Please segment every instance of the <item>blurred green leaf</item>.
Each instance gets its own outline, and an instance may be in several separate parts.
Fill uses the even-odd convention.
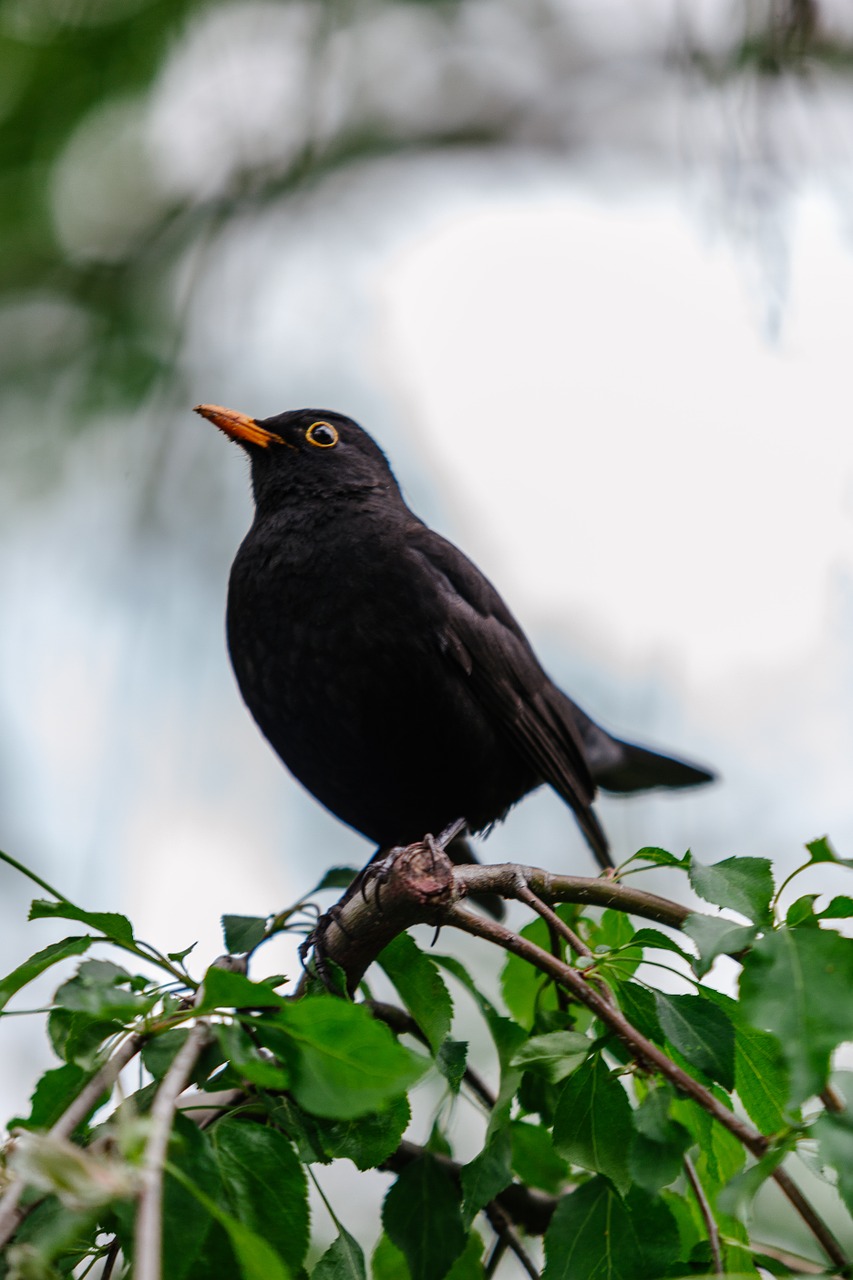
[[[412,1280],[443,1280],[450,1267],[463,1254],[467,1241],[460,1210],[460,1193],[448,1172],[432,1157],[427,1155],[417,1159],[403,1169],[385,1197],[382,1213],[383,1226],[389,1238],[405,1256]]]
[[[561,1198],[545,1237],[546,1264],[541,1280],[578,1280],[582,1276],[599,1280],[656,1280],[671,1273],[672,1265],[679,1254],[679,1236],[675,1220],[666,1203],[634,1186],[624,1199],[604,1177],[597,1177]]]
[[[595,1055],[575,1071],[567,1080],[560,1094],[553,1129],[553,1139],[556,1150],[572,1163],[590,1171],[604,1174],[620,1192],[625,1193],[630,1185],[628,1156],[633,1134],[633,1113],[625,1090],[618,1080],[608,1069],[599,1055]]]
[[[66,938],[59,942],[50,945],[30,957],[0,981],[0,1009],[4,1008],[13,995],[51,966],[73,956],[85,953],[96,939],[91,934]]]
[[[689,866],[689,876],[691,885],[698,895],[708,902],[737,911],[758,925],[769,923],[771,919],[771,903],[774,892],[772,865],[768,859],[748,857],[733,857],[707,867],[692,857]]]
[[[426,1036],[433,1053],[437,1053],[450,1031],[453,1011],[452,1000],[435,962],[423,953],[408,933],[401,933],[385,947],[378,958],[378,962],[394,986],[405,1006],[421,1030]]]

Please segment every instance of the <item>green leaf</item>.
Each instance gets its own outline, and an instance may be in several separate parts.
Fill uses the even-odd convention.
[[[379,964],[393,984],[405,1006],[427,1039],[434,1055],[450,1032],[453,1010],[451,997],[435,962],[423,953],[411,937],[405,933],[399,935],[383,949],[378,958]]]
[[[263,1054],[253,1039],[238,1022],[215,1024],[214,1029],[223,1053],[235,1072],[246,1081],[266,1089],[283,1090],[290,1087],[290,1074],[282,1064]]]
[[[828,837],[825,836],[807,843],[805,847],[809,851],[811,863],[831,862],[849,866],[851,861],[839,858],[832,846]]]
[[[572,1163],[586,1169],[603,1174],[610,1179],[619,1191],[624,1193],[630,1185],[628,1154],[633,1131],[633,1112],[624,1089],[597,1054],[580,1067],[569,1077],[560,1094],[553,1129],[554,1148]]]
[[[466,1068],[468,1049],[468,1042],[448,1039],[443,1042],[436,1057],[436,1065],[447,1081],[452,1093],[456,1094],[459,1092]]]
[[[779,1041],[773,1035],[743,1023],[736,1026],[735,1047],[735,1089],[748,1116],[761,1132],[768,1135],[781,1131],[793,1118],[785,1113],[790,1090],[789,1075]]]
[[[673,939],[659,930],[647,927],[643,927],[636,931],[630,939],[631,944],[645,948],[668,951],[677,954],[690,963],[693,958]]]
[[[492,1133],[484,1149],[461,1170],[461,1182],[463,1194],[463,1223],[467,1231],[479,1211],[512,1182],[511,1154],[511,1140],[507,1128],[502,1128]]]
[[[534,1024],[538,1014],[544,1011],[558,1009],[555,985],[527,961],[512,954],[507,954],[501,976],[501,993],[506,1006],[515,1020],[529,1030]],[[538,918],[520,930],[520,936],[545,950],[550,951],[549,932],[544,920]]]
[[[268,984],[251,980],[243,974],[213,965],[209,968],[204,977],[199,1003],[195,1007],[196,1014],[204,1014],[220,1009],[242,1009],[255,1010],[265,1008],[283,1008],[289,1003]]]
[[[180,1112],[175,1116],[170,1140],[169,1157],[164,1183],[162,1255],[169,1280],[182,1280],[191,1273],[214,1224],[211,1214],[194,1192],[199,1191],[218,1203],[223,1200],[223,1190],[208,1132],[201,1130]],[[132,1215],[128,1227],[128,1234],[132,1239]]]
[[[48,946],[36,953],[4,977],[0,983],[0,1009],[4,1008],[13,995],[51,966],[72,956],[83,954],[97,939],[90,935],[68,937]]]
[[[666,1203],[635,1186],[623,1200],[605,1178],[596,1177],[559,1201],[545,1237],[546,1263],[541,1280],[657,1280],[671,1273],[672,1266],[679,1253],[679,1237],[676,1222]]]
[[[568,1175],[568,1165],[556,1152],[549,1132],[544,1126],[518,1120],[511,1123],[510,1129],[512,1144],[512,1167],[522,1183],[540,1189],[549,1194],[559,1194]]]
[[[741,1004],[744,1016],[757,1026],[775,1034],[790,1069],[791,1101],[797,1104],[820,1092],[826,1082],[832,1049],[851,1038],[849,1002],[853,976],[853,941],[824,929],[797,929],[772,932],[756,943],[745,960],[740,982]]]
[[[189,1033],[188,1029],[182,1027],[167,1030],[153,1037],[143,1045],[141,1053],[143,1064],[156,1081],[162,1079],[175,1057],[185,1042]]]
[[[647,1191],[655,1193],[674,1181],[683,1172],[683,1155],[692,1142],[691,1134],[684,1126],[670,1116],[670,1112],[674,1099],[674,1093],[667,1085],[651,1090],[633,1115],[637,1133],[630,1152],[629,1165],[634,1181]]]
[[[98,930],[107,937],[119,943],[132,945],[135,941],[132,926],[128,918],[121,914],[109,912],[90,912],[77,907],[70,902],[37,899],[32,902],[28,919],[32,920],[43,918],[58,918],[78,921]]]
[[[822,1163],[830,1166],[836,1171],[838,1191],[849,1212],[853,1215],[853,1116],[847,1111],[842,1113],[824,1112],[811,1127],[811,1134],[818,1139],[820,1156]]]
[[[820,895],[816,894],[808,894],[802,896],[793,902],[787,909],[785,923],[788,928],[805,927],[818,928],[819,924],[813,908],[814,903]]]
[[[756,925],[741,925],[721,916],[711,916],[701,913],[691,913],[686,919],[682,927],[685,934],[693,940],[699,952],[698,958],[691,961],[694,970],[700,979],[708,973],[719,956],[736,953],[751,945],[758,933]]]
[[[734,1089],[734,1027],[724,1012],[704,995],[668,995],[657,991],[656,1004],[660,1024],[667,1037],[691,1065],[695,1066],[729,1090]]]
[[[227,1116],[211,1129],[211,1140],[233,1214],[263,1240],[291,1272],[298,1270],[304,1260],[309,1240],[309,1214],[305,1171],[288,1139],[277,1129]]]
[[[336,1159],[349,1158],[360,1171],[375,1168],[396,1151],[410,1120],[411,1112],[408,1100],[405,1095],[391,1102],[387,1109],[380,1112],[365,1114],[349,1120],[316,1120],[317,1130],[327,1157]]]
[[[558,1083],[577,1069],[587,1058],[592,1048],[592,1041],[584,1034],[568,1031],[559,1031],[529,1038],[514,1055],[511,1065],[541,1074],[552,1083]]]
[[[450,1267],[462,1254],[467,1242],[467,1235],[462,1223],[459,1192],[451,1176],[433,1157],[426,1155],[415,1160],[403,1170],[385,1197],[382,1213],[383,1225],[390,1239],[404,1253],[412,1280],[443,1280]]]
[[[620,1006],[628,1021],[648,1039],[660,1045],[664,1042],[664,1034],[659,1021],[654,993],[638,983],[630,981],[619,983],[616,989],[616,995]]]
[[[737,911],[757,924],[766,924],[772,920],[771,903],[774,892],[772,865],[767,858],[733,857],[707,867],[691,857],[689,869],[690,883],[698,895],[708,902]]]
[[[338,1222],[339,1234],[317,1263],[312,1272],[312,1280],[366,1280],[366,1270],[363,1252],[357,1241]]]
[[[737,1174],[719,1191],[716,1200],[719,1211],[743,1222],[748,1220],[754,1198],[761,1188],[785,1157],[786,1152],[783,1146],[770,1152],[748,1168]]]
[[[372,1280],[410,1280],[409,1270],[403,1253],[390,1239],[384,1231],[380,1236],[371,1258],[371,1272]]]
[[[31,1097],[31,1111],[27,1119],[17,1118],[9,1123],[8,1128],[48,1129],[58,1120],[87,1082],[91,1074],[75,1063],[67,1063],[60,1067],[49,1070],[41,1076]],[[101,1103],[99,1099],[92,1107],[92,1112]]]
[[[121,1030],[124,1023],[115,1019],[105,1020],[96,1018],[86,1013],[75,1013],[62,1007],[51,1011],[48,1020],[48,1033],[51,1044],[57,1056],[69,1063],[75,1063],[88,1072],[99,1066],[100,1052],[104,1042]]]
[[[642,848],[627,861],[631,862],[639,860],[655,866],[662,866],[686,869],[689,864],[690,857],[689,852],[680,858],[661,848],[652,846]]]
[[[156,989],[143,992],[134,990],[134,980],[126,970],[106,960],[88,960],[81,963],[75,975],[56,990],[53,1003],[56,1007],[106,1020],[115,1020],[121,1023],[131,1021],[151,1009],[160,997]]]
[[[226,1232],[241,1269],[242,1280],[291,1280],[290,1274],[275,1251],[264,1239],[227,1212],[211,1197],[189,1179],[179,1168],[169,1165],[169,1170],[223,1228]]]
[[[359,873],[358,868],[343,866],[330,868],[307,897],[311,897],[315,893],[330,889],[341,890],[346,890]]]
[[[384,1024],[373,1019],[363,1005],[354,1005],[332,997],[309,996],[253,1023],[258,1038],[283,1060],[289,1071],[292,1091],[299,1105],[310,1113],[334,1119],[345,1119],[385,1108],[428,1070],[430,1061],[401,1046]]]
[[[231,954],[239,955],[250,952],[262,941],[266,934],[267,918],[253,916],[227,915],[221,916],[221,921],[226,949]]]
[[[832,898],[827,907],[817,913],[818,919],[829,919],[848,918],[853,916],[853,897],[842,895]]]

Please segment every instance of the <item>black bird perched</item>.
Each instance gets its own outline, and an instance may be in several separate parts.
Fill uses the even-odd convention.
[[[198,405],[196,411],[241,445],[250,458],[256,513],[231,569],[227,614],[228,645],[240,690],[260,729],[292,773],[328,809],[383,849],[415,842],[463,818],[471,832],[479,832],[503,817],[514,802],[546,782],[568,803],[602,868],[612,866],[607,840],[592,807],[597,785],[611,792],[688,787],[713,779],[707,770],[619,740],[597,725],[549,680],[513,615],[491,583],[458,549],[423,524],[407,507],[387,460],[372,438],[347,416],[325,410],[297,409],[261,421],[215,405]]]

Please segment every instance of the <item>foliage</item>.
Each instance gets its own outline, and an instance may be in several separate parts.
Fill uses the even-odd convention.
[[[449,954],[425,953],[403,932],[376,957],[404,1009],[375,1004],[364,982],[354,1002],[341,993],[333,965],[324,984],[304,977],[295,991],[281,976],[248,977],[249,962],[273,932],[300,927],[302,905],[269,920],[225,917],[228,954],[194,978],[188,952],[165,955],[137,938],[126,916],[83,910],[38,880],[50,897],[33,902],[30,918],[72,922],[85,929],[39,950],[0,983],[2,1005],[52,965],[75,961],[52,1000],[46,1028],[58,1062],[35,1084],[29,1115],[10,1120],[0,1217],[0,1276],[13,1280],[90,1274],[158,1276],[161,1252],[170,1280],[304,1276],[310,1247],[308,1183],[335,1159],[386,1172],[390,1180],[371,1258],[375,1280],[472,1280],[490,1273],[507,1248],[535,1275],[532,1238],[544,1234],[544,1280],[639,1280],[706,1275],[797,1274],[801,1263],[778,1241],[759,1241],[751,1235],[752,1203],[765,1182],[774,1182],[810,1230],[827,1276],[848,1271],[844,1248],[793,1180],[803,1154],[853,1214],[853,1116],[829,1079],[834,1050],[853,1039],[848,997],[853,981],[853,943],[835,925],[853,915],[853,898],[800,897],[783,914],[770,866],[762,859],[731,858],[713,866],[645,848],[606,887],[614,906],[603,909],[566,902],[553,910],[528,887],[523,894],[538,916],[517,933],[451,908],[445,920],[506,948],[502,1010],[481,992],[476,975]],[[711,909],[694,913],[632,890],[632,911],[652,920],[637,927],[626,912],[628,874],[663,864],[679,869]],[[312,1265],[316,1280],[362,1280],[368,1268],[346,1206],[328,1204],[337,1238]],[[453,1039],[454,996],[474,999],[499,1061],[499,1087],[492,1095],[471,1059],[481,1051]],[[420,1144],[411,1139],[410,1091],[430,1072],[447,1098]],[[463,1098],[483,1114],[481,1151],[463,1164],[454,1158],[454,1115]],[[739,998],[724,996],[703,981],[718,955],[731,952],[739,968]],[[142,1066],[135,1091],[117,1090],[118,1071],[139,1054]],[[823,839],[812,843],[803,869],[840,861]],[[134,960],[128,967],[100,954],[104,947]],[[714,907],[737,911],[740,921],[710,912]]]

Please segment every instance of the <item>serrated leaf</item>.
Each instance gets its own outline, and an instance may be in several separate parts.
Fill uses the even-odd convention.
[[[218,1203],[224,1198],[219,1173],[208,1133],[201,1130],[184,1115],[178,1113],[174,1119],[169,1152],[169,1163],[164,1181],[162,1220],[163,1226],[163,1257],[169,1280],[181,1280],[191,1274],[215,1220],[186,1183]],[[132,1233],[132,1217],[127,1234]]]
[[[466,1067],[468,1050],[468,1042],[448,1039],[443,1042],[436,1057],[436,1066],[447,1081],[452,1093],[458,1093],[463,1079]]]
[[[848,918],[853,916],[853,898],[845,895],[840,895],[832,898],[827,907],[817,913],[818,919],[829,919]]]
[[[584,1034],[568,1031],[558,1031],[529,1038],[514,1055],[511,1065],[526,1071],[534,1071],[542,1075],[552,1083],[558,1083],[577,1069],[588,1056],[592,1048],[592,1041]]]
[[[835,1047],[851,1038],[849,1000],[853,977],[853,941],[823,929],[783,930],[770,933],[754,945],[745,960],[740,982],[741,1006],[744,1014],[753,1024],[775,1034],[790,1069],[791,1101],[798,1104],[821,1091],[828,1077],[830,1055]]]
[[[225,1231],[241,1269],[242,1280],[291,1280],[290,1274],[273,1248],[261,1237],[225,1210],[179,1169],[170,1163],[168,1170],[190,1192]]]
[[[633,1113],[624,1088],[602,1061],[599,1054],[584,1063],[566,1082],[560,1094],[553,1129],[553,1139],[556,1150],[573,1164],[608,1177],[620,1192],[626,1192],[631,1182],[628,1167],[628,1153],[633,1132]]]
[[[853,1215],[853,1119],[849,1112],[837,1113],[824,1112],[812,1126],[811,1133],[818,1141],[821,1161],[836,1170],[838,1190],[849,1212]]]
[[[366,1280],[366,1271],[364,1255],[360,1246],[351,1234],[338,1223],[339,1234],[319,1260],[312,1272],[312,1280]]]
[[[664,1034],[659,1021],[654,993],[638,983],[630,981],[619,983],[616,989],[616,995],[621,1009],[630,1023],[647,1038],[660,1045],[664,1042]]]
[[[429,1061],[400,1045],[385,1025],[373,1019],[363,1005],[354,1005],[332,997],[308,996],[277,1011],[274,1015],[252,1022],[257,1037],[284,1061],[290,1076],[292,1093],[301,1107],[310,1113],[334,1119],[345,1119],[381,1109],[405,1092],[429,1067]]]
[[[8,1125],[9,1130],[18,1127],[48,1130],[64,1112],[84,1086],[91,1074],[75,1063],[67,1063],[60,1067],[48,1070],[40,1078],[31,1097],[31,1112],[27,1118],[17,1118]],[[93,1111],[98,1104],[92,1106]]]
[[[772,865],[767,858],[733,857],[707,867],[692,857],[689,869],[690,883],[698,895],[708,902],[737,911],[756,924],[769,923],[772,917],[771,902],[774,892]]]
[[[806,848],[810,855],[811,863],[819,863],[830,862],[847,866],[851,866],[851,860],[839,858],[827,836],[806,843]]]
[[[309,1214],[305,1171],[288,1139],[278,1129],[227,1116],[211,1129],[211,1141],[227,1195],[235,1217],[266,1242],[290,1271],[296,1271],[302,1265],[309,1242]]]
[[[449,1034],[452,1020],[453,1006],[449,992],[434,961],[422,952],[409,934],[403,933],[394,938],[379,955],[378,962],[394,986],[407,1009],[427,1039],[434,1055]]]
[[[266,934],[267,919],[253,916],[226,915],[221,916],[221,921],[226,949],[232,955],[244,954],[251,951],[262,941]]]
[[[699,956],[691,961],[694,970],[700,979],[708,973],[719,956],[739,952],[752,944],[759,931],[756,925],[742,925],[721,916],[711,916],[701,913],[691,913],[686,919],[682,927],[685,934],[691,938],[696,945]]]
[[[772,1134],[781,1130],[793,1118],[785,1114],[790,1088],[788,1072],[778,1040],[770,1033],[743,1024],[736,1027],[735,1050],[735,1089],[750,1119],[763,1134]]]
[[[666,935],[661,931],[653,928],[643,927],[636,931],[630,939],[631,944],[645,948],[668,951],[677,954],[690,963],[693,958],[673,939]]]
[[[223,1053],[233,1069],[242,1079],[266,1089],[284,1090],[290,1087],[290,1074],[281,1063],[270,1058],[269,1054],[263,1054],[253,1039],[238,1022],[216,1024],[213,1029]]]
[[[634,1186],[625,1198],[620,1197],[605,1178],[597,1177],[560,1199],[545,1237],[546,1263],[541,1280],[660,1280],[661,1276],[668,1275],[679,1252],[679,1235],[674,1217],[664,1201]]]
[[[317,1119],[316,1124],[325,1154],[330,1158],[338,1159],[349,1158],[360,1171],[375,1168],[396,1151],[410,1120],[411,1112],[408,1100],[405,1095],[393,1101],[384,1111],[359,1116],[355,1119],[334,1121]]]
[[[134,944],[134,938],[132,926],[128,918],[121,914],[109,912],[92,912],[82,909],[67,901],[56,901],[37,899],[30,904],[29,920],[44,918],[58,918],[78,921],[98,930],[110,939],[123,944]]]
[[[383,1225],[390,1239],[404,1253],[412,1280],[443,1280],[451,1266],[463,1253],[467,1240],[460,1209],[460,1194],[449,1173],[427,1154],[415,1160],[402,1171],[385,1197],[382,1212]]]
[[[648,863],[649,865],[662,866],[686,869],[689,861],[689,853],[680,858],[661,848],[649,846],[639,850],[629,861],[640,861]]]
[[[243,974],[213,965],[206,971],[201,990],[201,997],[195,1008],[196,1014],[208,1013],[218,1009],[240,1009],[255,1010],[263,1008],[283,1008],[289,1003],[268,984],[251,980]]]
[[[797,899],[787,908],[785,923],[788,928],[805,927],[819,928],[819,923],[813,909],[814,903],[820,895],[816,894],[806,894]]]
[[[306,897],[310,898],[315,893],[331,889],[338,890],[346,890],[359,873],[359,868],[346,866],[330,867],[321,880]]]
[[[48,946],[30,957],[0,981],[0,1009],[4,1008],[12,996],[50,967],[68,958],[85,953],[97,939],[90,935],[68,937]]]
[[[463,1196],[463,1223],[467,1231],[479,1211],[511,1183],[512,1179],[510,1134],[505,1127],[492,1133],[482,1151],[470,1162],[461,1168],[461,1181]]]
[[[724,1012],[707,998],[701,995],[673,995],[657,992],[655,998],[660,1024],[667,1037],[687,1061],[730,1090],[734,1088],[734,1026]]]
[[[567,1178],[568,1171],[567,1162],[556,1153],[549,1131],[543,1126],[518,1120],[511,1123],[510,1128],[512,1144],[512,1168],[522,1182],[551,1194],[558,1194]]]
[[[410,1280],[409,1272],[404,1255],[383,1231],[378,1241],[371,1258],[371,1274],[372,1280]]]
[[[675,1097],[668,1086],[651,1090],[634,1114],[636,1133],[630,1152],[629,1165],[635,1183],[652,1193],[656,1193],[679,1177],[683,1170],[683,1156],[693,1140],[689,1131],[669,1114]]]

